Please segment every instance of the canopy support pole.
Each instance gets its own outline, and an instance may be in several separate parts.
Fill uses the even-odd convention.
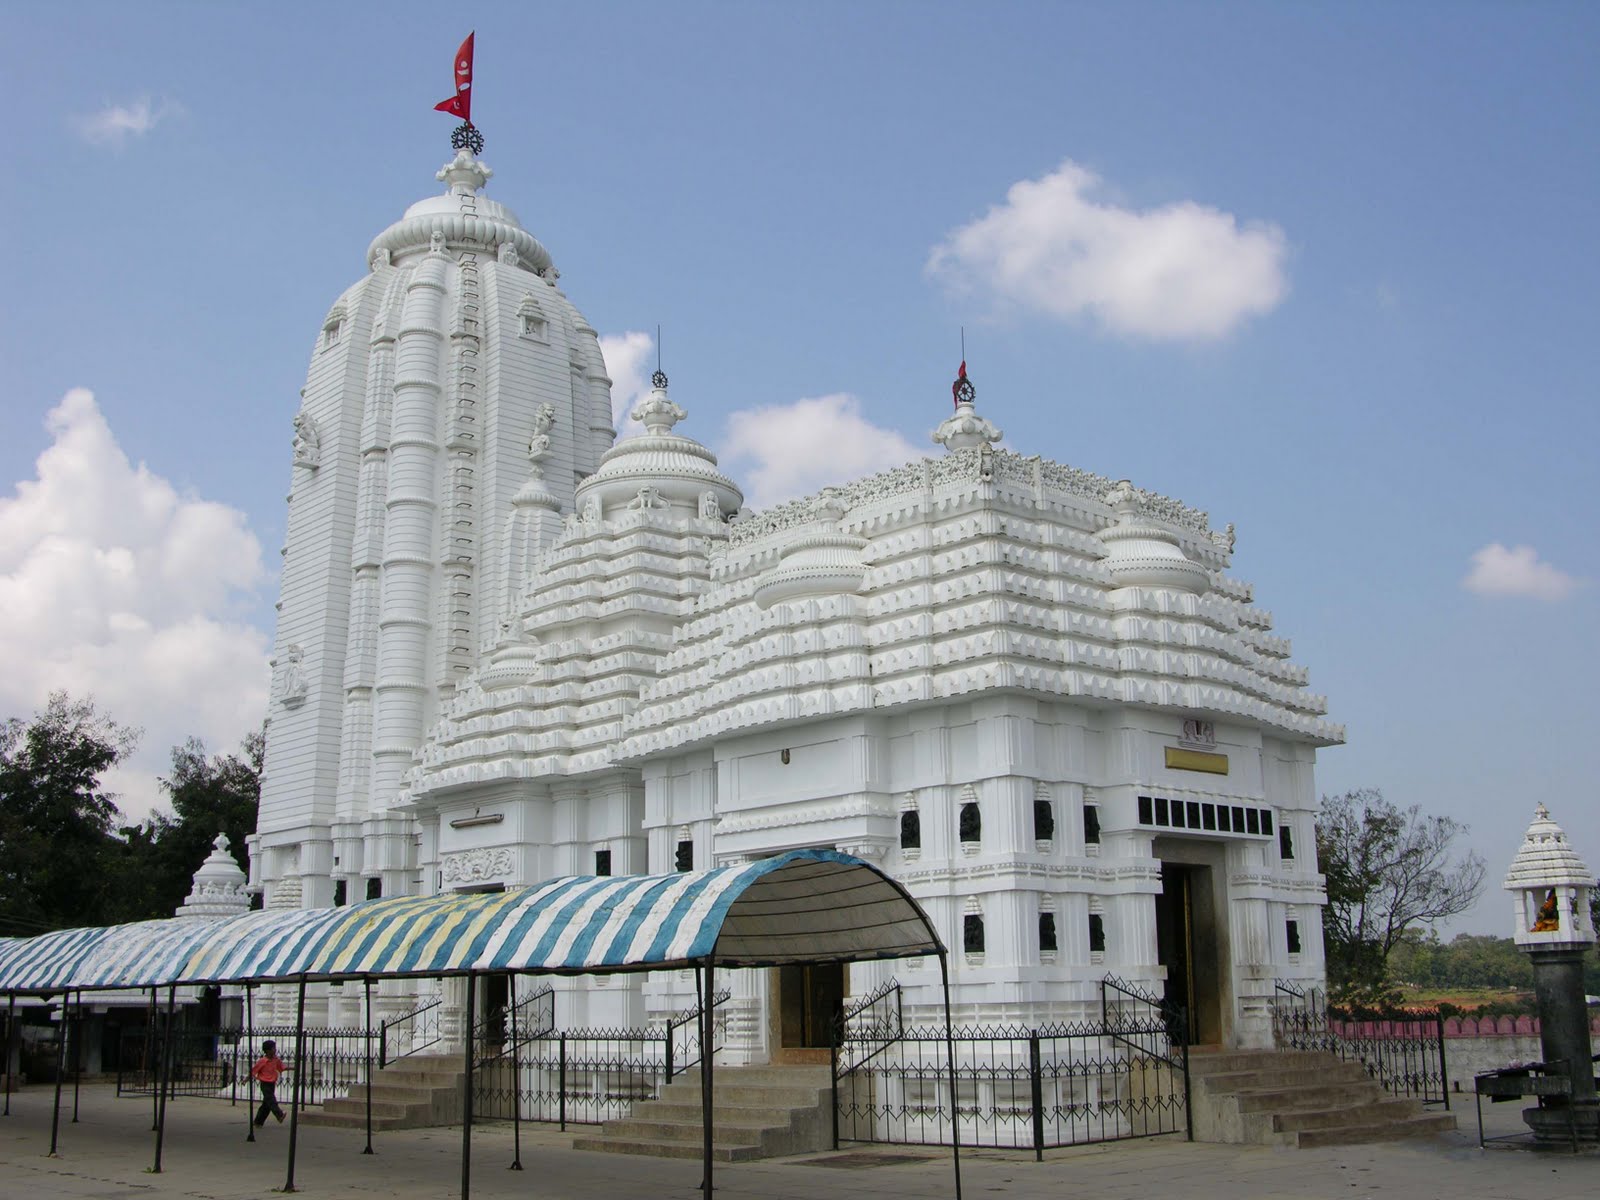
[[[294,1177],[296,1160],[298,1121],[303,1090],[305,1085],[304,1078],[307,1067],[306,1057],[303,1052],[306,984],[306,977],[303,973],[298,980],[294,1073],[295,1077],[292,1095],[287,1174],[285,1185],[281,1190],[285,1193],[295,1193]]]
[[[466,976],[466,996],[464,1049],[462,1150],[461,1171],[461,1200],[470,1200],[471,1134],[473,1111],[473,1070],[475,1026],[475,975],[469,971]]]
[[[73,1110],[72,1123],[79,1123],[79,1109],[82,1055],[81,1045],[83,1020],[83,995],[81,987],[78,992],[78,1000],[76,1010],[76,1018],[73,1028],[72,1048],[73,1062]]]
[[[160,1018],[157,987],[152,986],[150,990],[150,1006],[148,1018],[145,1057],[153,1085],[151,1090],[152,1102],[152,1122],[151,1131],[155,1132],[159,1125],[160,1074],[160,1061],[158,1053],[152,1053],[152,1046],[159,1048],[161,1043],[159,1022]]]
[[[14,1030],[15,1026],[15,991],[8,995],[7,1021],[4,1054],[5,1091],[3,1116],[9,1116],[12,1087]]]
[[[514,1158],[508,1169],[516,1171],[524,1170],[520,1161],[520,1080],[516,992],[515,987],[516,973],[512,972],[508,979],[508,989],[510,1016],[511,1057],[511,1101],[513,1110]]]
[[[53,1112],[51,1127],[51,1139],[48,1157],[57,1157],[58,1133],[63,1075],[65,1071],[65,1045],[69,1018],[70,992],[65,992],[63,996],[58,1032]]]
[[[158,1080],[157,1084],[158,1102],[155,1155],[152,1173],[161,1173],[165,1115],[167,1106],[167,1094],[170,1089],[172,1068],[171,1059],[171,1048],[175,1003],[175,985],[169,984],[167,1009],[160,1053],[158,1061]]]
[[[249,1063],[246,1112],[247,1118],[247,1141],[252,1143],[256,1141],[254,1118],[256,1083],[253,1071],[253,1061],[249,1056],[255,1053],[253,1022],[253,999],[254,985],[246,983],[244,988],[245,992],[246,1034],[246,1049],[245,1060]]]
[[[702,1108],[703,1122],[703,1177],[701,1187],[705,1197],[709,1200],[713,1193],[713,1153],[714,1133],[713,1074],[714,1040],[712,1018],[712,999],[714,987],[713,957],[708,954],[703,970],[697,970],[702,994],[700,999]]]
[[[953,1034],[948,959],[947,953],[941,946],[939,957],[945,1016],[947,1060],[949,1075],[952,1129],[952,1161],[955,1183],[955,1200],[962,1200],[962,1182],[959,1149],[959,1113],[957,1095],[956,1062]]]
[[[362,1153],[366,1155],[374,1154],[372,1143],[372,1091],[374,1083],[372,1068],[372,999],[371,989],[372,981],[370,976],[363,976],[365,1011],[365,1034],[364,1038],[365,1054],[366,1098],[365,1116],[366,1132],[366,1144]]]

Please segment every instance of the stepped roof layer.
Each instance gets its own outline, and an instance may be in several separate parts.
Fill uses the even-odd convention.
[[[487,781],[586,774],[759,726],[952,699],[999,688],[1100,705],[1120,703],[1217,716],[1319,746],[1343,742],[1343,727],[1326,720],[1326,699],[1307,690],[1308,677],[1247,585],[1227,576],[1234,534],[1211,531],[1206,514],[1168,498],[1049,460],[994,449],[980,430],[946,438],[947,452],[728,522],[712,494],[698,510],[650,499],[648,481],[630,479],[641,500],[570,515],[562,538],[535,567],[523,609],[520,675],[510,686],[490,668],[461,685],[408,780],[412,800]]]
[[[459,893],[378,900],[335,909],[273,909],[210,922],[178,919],[63,931],[22,939],[0,939],[0,994],[299,978],[431,977],[486,970],[576,974],[657,969],[706,961],[739,966],[919,956],[943,951],[927,917],[903,887],[866,862],[834,851],[804,850],[736,866],[658,876],[568,877],[497,893]]]
[[[1590,887],[1596,881],[1586,864],[1572,847],[1563,829],[1550,815],[1545,805],[1540,802],[1517,855],[1513,860],[1503,884],[1504,889],[1542,888],[1563,885]]]

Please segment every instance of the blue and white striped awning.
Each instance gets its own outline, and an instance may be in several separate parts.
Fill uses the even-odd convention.
[[[735,967],[918,956],[943,950],[928,918],[903,887],[869,864],[835,851],[801,850],[747,865],[659,876],[569,877],[510,891],[377,900],[337,909],[261,911],[217,921],[184,918],[0,940],[0,993],[276,980],[451,975],[482,971],[579,974],[671,968],[707,961]]]

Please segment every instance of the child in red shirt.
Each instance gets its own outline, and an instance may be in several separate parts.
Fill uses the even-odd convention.
[[[262,1057],[255,1062],[251,1069],[251,1075],[260,1085],[262,1096],[261,1104],[253,1120],[257,1127],[263,1126],[269,1113],[275,1115],[280,1124],[285,1118],[285,1114],[275,1098],[276,1083],[282,1073],[291,1069],[277,1054],[275,1040],[265,1040],[262,1045]]]

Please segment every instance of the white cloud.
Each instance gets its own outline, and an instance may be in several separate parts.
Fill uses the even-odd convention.
[[[110,780],[127,814],[141,817],[160,796],[155,777],[170,766],[170,748],[193,734],[214,750],[229,751],[266,715],[268,638],[234,614],[267,579],[260,544],[239,510],[180,493],[165,479],[129,462],[88,390],[75,389],[45,419],[53,440],[36,461],[36,478],[18,483],[14,495],[0,498],[0,658],[0,716],[31,716],[53,690],[94,696],[101,710],[122,723],[144,728],[138,751]]]
[[[598,339],[607,370],[612,380],[611,396],[614,425],[618,428],[619,436],[629,436],[643,431],[641,426],[629,419],[632,408],[649,392],[649,377],[653,369],[651,361],[655,345],[653,335],[638,331],[630,331],[619,335],[602,335]]]
[[[94,113],[73,117],[73,125],[80,137],[91,144],[120,147],[130,138],[140,137],[149,132],[164,119],[182,111],[179,105],[165,100],[155,104],[149,96],[143,96],[126,105],[110,104]]]
[[[1540,558],[1534,547],[1523,545],[1509,548],[1499,543],[1490,543],[1472,554],[1472,568],[1462,581],[1462,586],[1470,591],[1485,595],[1513,596],[1558,601],[1565,599],[1581,584],[1579,580]]]
[[[846,393],[835,394],[731,413],[719,451],[721,466],[739,480],[752,507],[759,508],[919,458],[922,453],[897,431],[874,425],[861,415],[859,399]]]
[[[1241,224],[1232,214],[1188,200],[1139,211],[1095,198],[1103,181],[1091,171],[1068,159],[1053,174],[1012,184],[1004,203],[991,207],[986,215],[950,232],[930,254],[926,273],[958,295],[986,297],[998,307],[1018,307],[1063,320],[1087,320],[1114,334],[1156,340],[1206,340],[1224,337],[1249,317],[1272,311],[1286,296],[1287,237],[1277,225],[1255,222]]]

